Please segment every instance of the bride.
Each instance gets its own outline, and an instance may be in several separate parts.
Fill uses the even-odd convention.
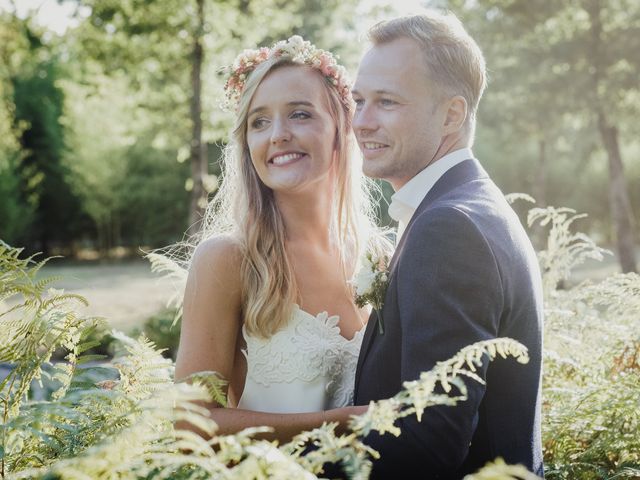
[[[225,88],[229,102],[236,108],[236,119],[231,142],[225,152],[223,186],[209,206],[190,265],[183,305],[183,320],[175,374],[177,380],[199,371],[216,371],[227,380],[227,408],[212,403],[209,408],[221,434],[233,433],[247,427],[265,425],[275,428],[272,438],[285,442],[299,432],[320,426],[324,422],[339,422],[339,430],[344,429],[350,416],[364,412],[367,407],[352,407],[354,378],[359,349],[369,312],[355,306],[349,280],[353,275],[357,259],[364,249],[379,251],[389,247],[373,224],[367,188],[354,151],[351,130],[352,102],[345,72],[332,55],[295,36],[268,49],[245,51],[236,59]]]

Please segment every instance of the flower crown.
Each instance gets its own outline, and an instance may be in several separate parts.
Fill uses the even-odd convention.
[[[345,68],[337,63],[336,58],[330,52],[317,48],[308,41],[295,34],[287,40],[276,42],[272,48],[263,47],[259,49],[247,49],[237,56],[232,66],[228,69],[230,74],[225,84],[224,89],[227,101],[226,106],[233,106],[237,108],[239,99],[245,86],[248,75],[261,63],[271,58],[278,57],[289,57],[292,62],[312,67],[320,71],[325,78],[333,85],[345,105],[349,105],[351,101],[350,90],[350,82]]]

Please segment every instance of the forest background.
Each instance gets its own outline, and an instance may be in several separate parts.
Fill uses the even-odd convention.
[[[0,448],[0,478],[7,472],[21,478],[101,478],[152,478],[149,469],[183,478],[203,478],[202,472],[226,472],[227,457],[194,445],[205,459],[179,456],[171,427],[178,390],[173,389],[171,362],[160,355],[174,358],[180,329],[172,325],[179,307],[162,308],[180,288],[151,281],[150,263],[141,260],[144,252],[181,240],[221,181],[218,161],[232,121],[219,107],[224,79],[220,72],[241,50],[298,34],[338,54],[353,75],[365,45],[365,30],[378,19],[415,10],[420,2],[361,0],[0,0],[0,240],[19,248],[0,247],[0,400],[4,407]],[[542,267],[545,296],[545,340],[543,388],[543,437],[546,477],[553,480],[640,479],[640,419],[638,382],[640,377],[640,276],[632,274],[638,267],[640,196],[640,3],[636,0],[442,0],[422,2],[423,6],[448,7],[459,16],[485,53],[491,82],[480,105],[475,153],[505,193],[530,193],[538,204],[518,201],[513,204],[530,230]],[[273,468],[256,463],[255,446],[246,434],[240,442],[245,460],[234,468],[235,478],[248,478],[244,469]],[[383,181],[379,223],[390,223],[385,207],[392,190]],[[111,330],[115,326],[133,335],[138,327],[164,352],[157,350],[143,337],[136,341]],[[24,258],[34,252],[64,256],[36,266]],[[317,472],[284,445],[279,458]],[[316,432],[335,453],[333,437],[323,430]],[[344,454],[358,450],[357,442],[346,439]],[[86,296],[93,311],[77,313],[86,303],[74,293]],[[591,241],[614,252],[600,263],[603,251]],[[107,355],[106,362],[95,365],[95,353]],[[368,420],[380,421],[380,410],[372,410]],[[177,285],[183,285],[184,273],[179,271]],[[116,354],[123,344],[129,356]]]
[[[572,208],[587,215],[580,227],[600,245],[611,248],[622,272],[637,271],[638,219],[640,208],[640,125],[635,119],[640,113],[640,3],[632,0],[511,0],[396,2],[365,0],[57,0],[1,0],[0,11],[0,238],[31,253],[57,254],[76,259],[103,259],[141,255],[142,251],[176,242],[195,226],[206,200],[215,194],[220,181],[219,159],[230,130],[231,116],[220,109],[224,76],[221,71],[242,50],[297,34],[339,55],[353,77],[366,42],[366,28],[381,18],[417,10],[418,5],[450,9],[459,16],[486,54],[490,83],[480,107],[475,153],[505,193],[522,192],[532,195],[540,206],[552,205]],[[385,202],[393,191],[383,182],[385,198],[381,200],[380,223],[389,223]],[[52,20],[52,3],[64,10],[64,29]]]

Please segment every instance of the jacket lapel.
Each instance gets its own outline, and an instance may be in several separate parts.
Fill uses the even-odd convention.
[[[388,289],[395,279],[396,267],[398,261],[401,255],[411,226],[415,219],[432,203],[440,197],[453,189],[470,181],[483,178],[488,178],[487,173],[476,159],[470,159],[461,162],[450,169],[437,181],[427,194],[416,210],[404,231],[403,235],[399,241],[393,255],[389,265],[389,278]],[[356,369],[356,373],[354,389],[357,393],[360,377],[361,369],[369,350],[373,340],[376,336],[377,332],[377,317],[375,311],[372,311],[367,324],[363,338]],[[385,316],[385,321],[387,321],[388,316]]]

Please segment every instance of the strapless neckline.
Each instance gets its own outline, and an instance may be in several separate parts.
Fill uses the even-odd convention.
[[[365,328],[358,330],[350,340],[340,334],[339,315],[329,316],[326,311],[313,315],[294,304],[289,322],[279,330],[267,338],[249,335],[243,325],[242,333],[246,343],[243,353],[247,360],[247,373],[244,389],[238,404],[239,408],[276,413],[296,413],[325,410],[352,404],[355,373],[360,347],[363,340]]]
[[[332,327],[337,328],[337,332],[340,337],[347,342],[351,343],[359,340],[359,338],[363,336],[367,325],[366,322],[360,329],[356,330],[356,331],[351,339],[349,339],[340,333],[340,329],[338,325],[340,319],[340,315],[329,315],[327,311],[322,311],[315,315],[301,308],[299,304],[294,303],[294,315],[296,309],[302,314],[306,316],[310,319],[318,320],[324,318],[326,318],[325,322],[330,325],[333,323]]]

